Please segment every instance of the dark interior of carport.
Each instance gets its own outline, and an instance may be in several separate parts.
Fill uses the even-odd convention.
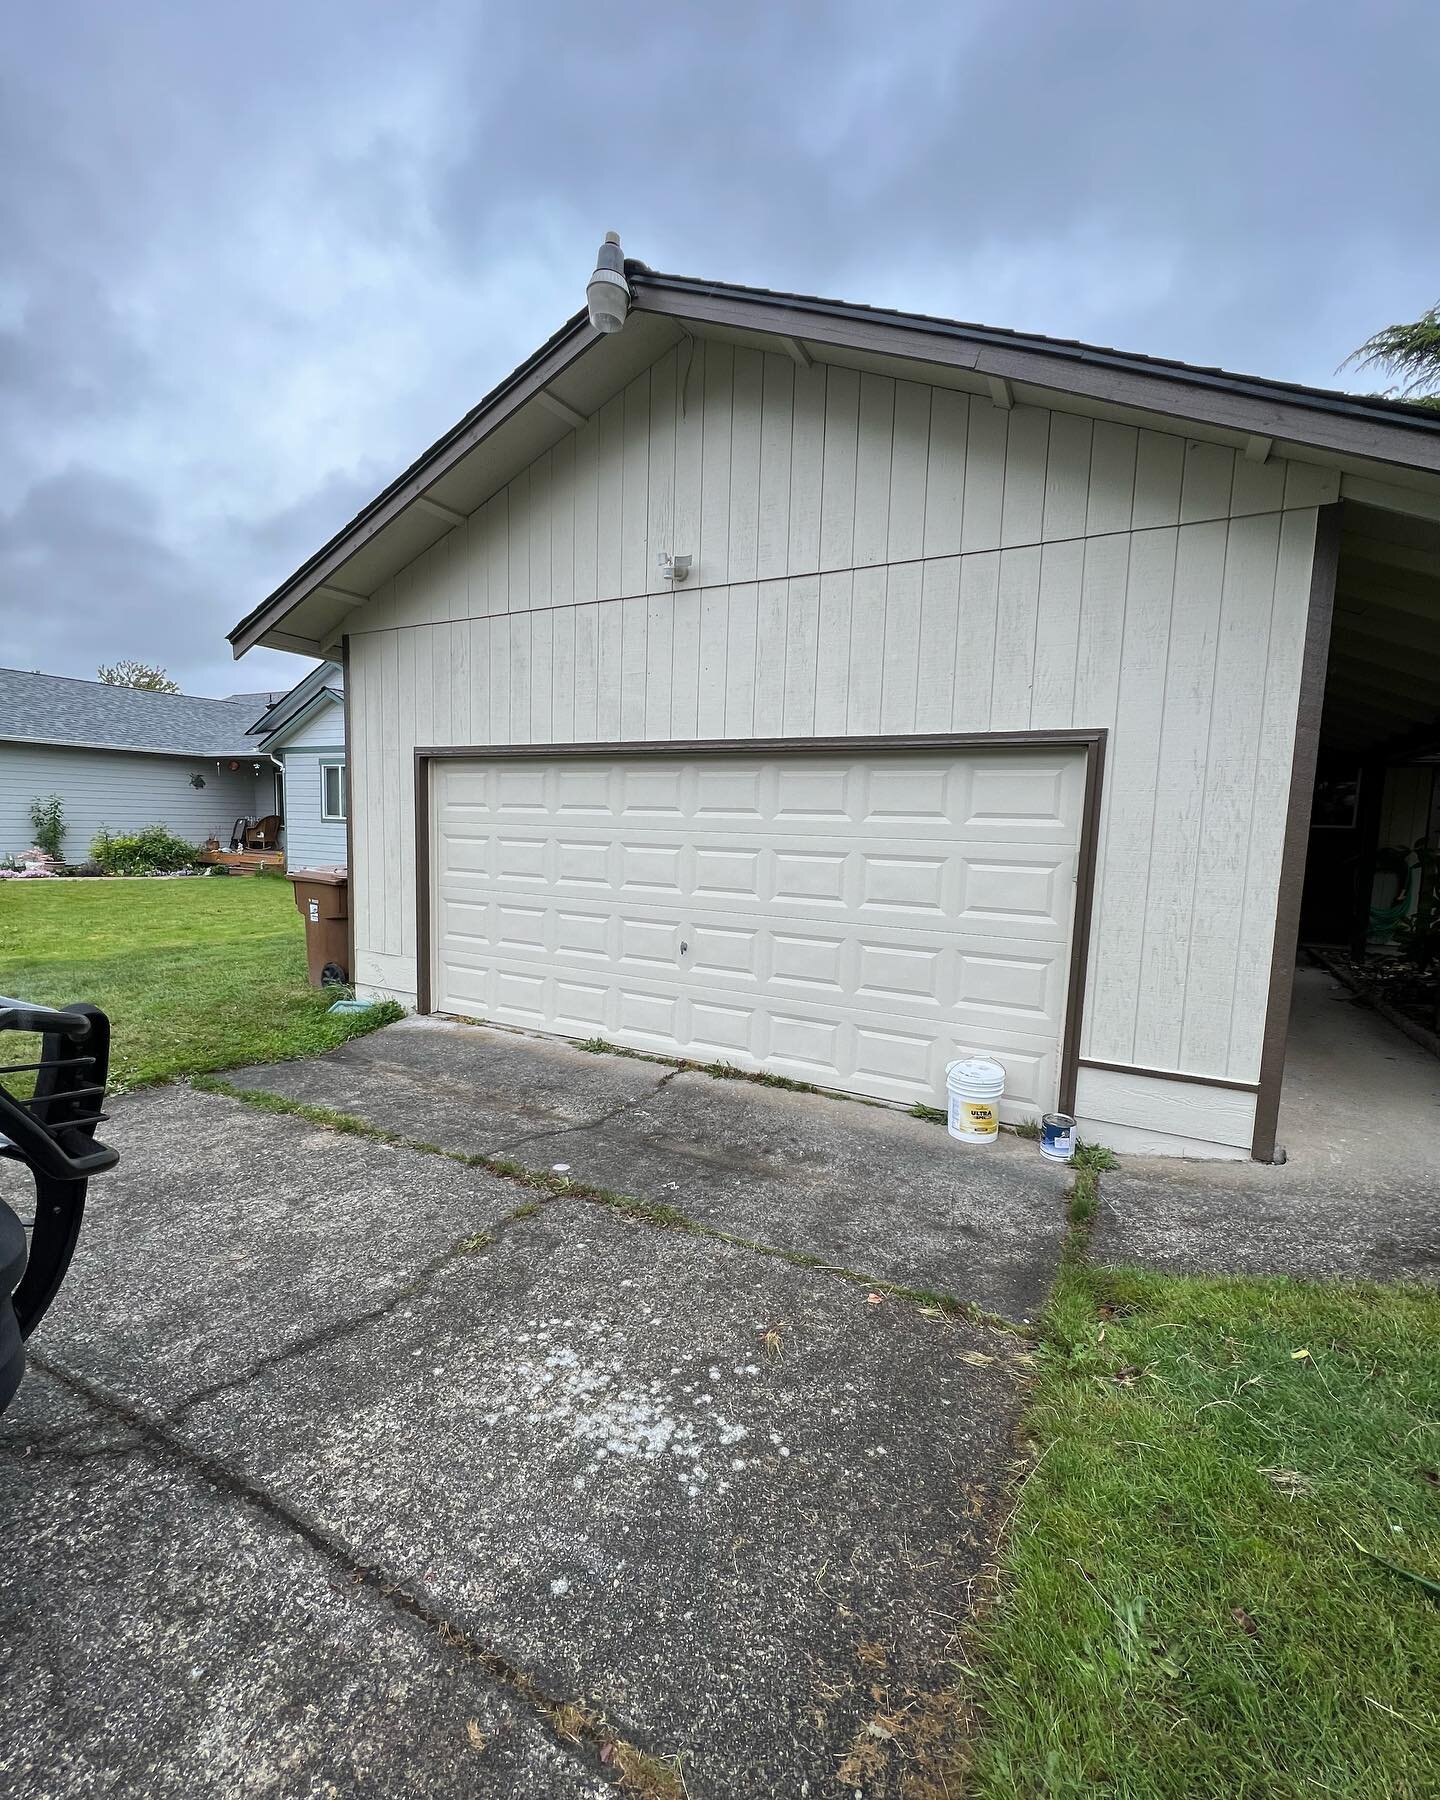
[[[1341,510],[1338,564],[1300,926],[1300,943],[1352,959],[1377,972],[1421,964],[1412,981],[1421,1012],[1426,1009],[1424,921],[1437,904],[1437,846],[1440,842],[1440,523],[1346,501]]]

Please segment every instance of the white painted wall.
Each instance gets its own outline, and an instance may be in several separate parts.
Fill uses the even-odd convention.
[[[415,997],[413,746],[1107,726],[1111,732],[1082,1054],[1098,1060],[1247,1081],[1257,1079],[1316,516],[1339,478],[1311,465],[1250,462],[1217,444],[1026,406],[1007,411],[950,389],[791,361],[710,341],[671,352],[390,583],[350,621],[357,976],[373,990]],[[658,551],[694,555],[693,580],[673,592],[654,568]]]
[[[88,857],[91,841],[103,826],[118,834],[160,823],[186,841],[200,845],[211,832],[227,845],[235,818],[255,814],[257,794],[274,791],[264,770],[257,780],[247,760],[235,774],[218,768],[214,759],[161,756],[117,751],[0,743],[0,855],[10,856],[34,843],[28,808],[34,799],[58,792],[63,802],[66,825],[64,857],[77,862]],[[195,774],[203,778],[205,786],[197,790],[190,783]]]

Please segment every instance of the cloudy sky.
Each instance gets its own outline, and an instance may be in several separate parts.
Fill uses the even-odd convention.
[[[1166,0],[971,0],[794,6],[775,0],[640,5],[338,0],[47,2],[8,9],[0,65],[0,664],[85,676],[122,654],[163,662],[194,693],[290,685],[306,664],[265,651],[232,665],[224,631],[578,306],[604,229],[656,268],[897,305],[1323,384],[1367,385],[1336,366],[1377,325],[1416,315],[1440,296],[1440,36],[1426,0],[1173,5]]]

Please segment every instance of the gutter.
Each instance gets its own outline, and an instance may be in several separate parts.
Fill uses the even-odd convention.
[[[213,747],[193,749],[178,749],[20,736],[0,732],[0,743],[43,748],[56,748],[95,753],[153,756],[196,761],[219,762],[234,760],[242,762],[260,760],[264,753],[252,748],[218,749]]]

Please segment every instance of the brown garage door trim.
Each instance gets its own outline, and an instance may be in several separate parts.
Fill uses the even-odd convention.
[[[432,1012],[431,766],[438,761],[524,759],[536,760],[625,759],[813,754],[897,755],[1015,748],[1084,750],[1086,761],[1065,1023],[1061,1041],[1059,1107],[1073,1112],[1079,1063],[1079,1047],[1089,950],[1100,809],[1107,731],[1102,728],[998,733],[678,740],[627,742],[417,747],[414,753],[416,903],[417,1013]]]

